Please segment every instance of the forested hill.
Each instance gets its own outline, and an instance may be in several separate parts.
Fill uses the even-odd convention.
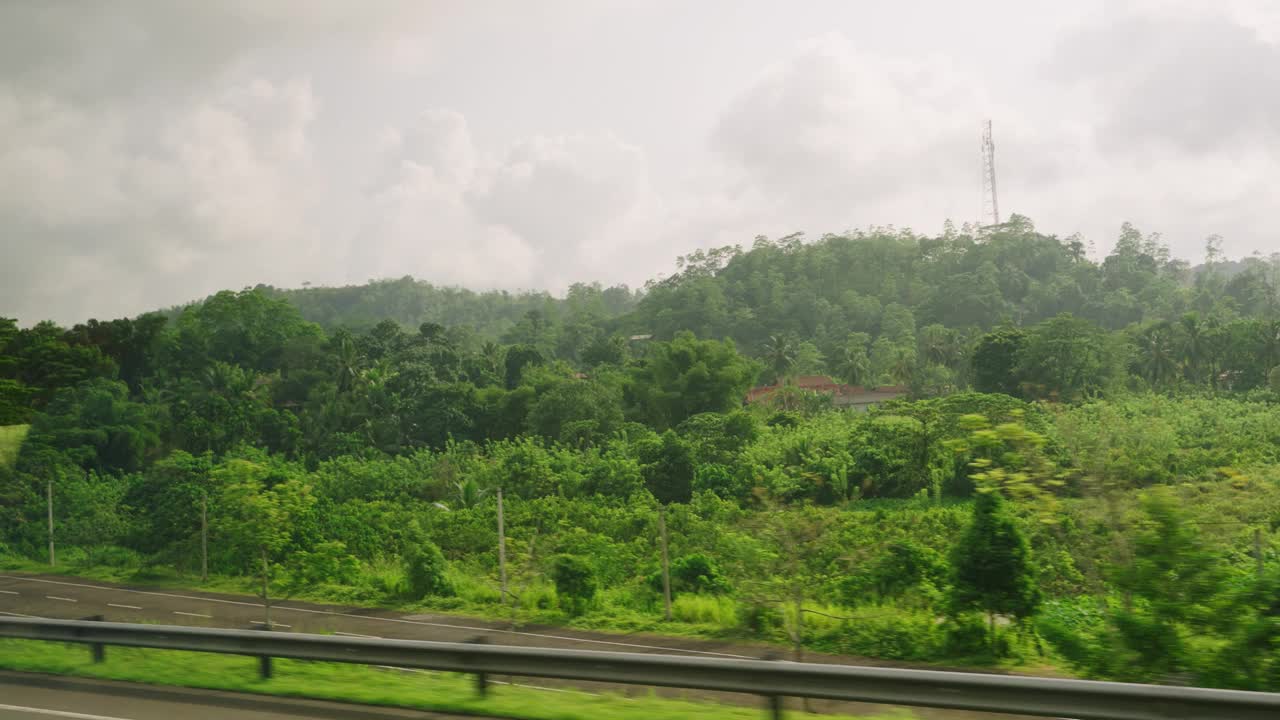
[[[584,343],[596,332],[652,335],[668,340],[684,329],[704,338],[731,339],[749,353],[762,353],[771,335],[809,343],[828,360],[844,354],[851,334],[895,340],[932,325],[963,332],[965,338],[998,325],[1032,325],[1067,312],[1109,331],[1137,324],[1175,320],[1190,312],[1215,318],[1264,317],[1280,309],[1280,256],[1224,261],[1216,244],[1204,265],[1173,258],[1158,237],[1124,224],[1112,252],[1099,263],[1088,259],[1083,242],[1037,233],[1031,221],[1016,215],[997,230],[979,237],[952,229],[937,237],[902,231],[857,232],[806,242],[799,234],[773,241],[759,237],[750,249],[737,246],[698,251],[679,259],[676,275],[648,282],[644,291],[582,283],[573,285],[562,299],[545,292],[476,291],[402,277],[355,286],[282,289],[258,285],[258,291],[290,301],[305,319],[331,331],[342,327],[359,333],[389,319],[412,331],[424,323],[467,327],[480,339],[507,342],[534,340],[574,357],[573,341]],[[576,339],[550,339],[570,328]]]
[[[1111,331],[1137,323],[1176,319],[1187,312],[1224,316],[1262,316],[1276,311],[1280,258],[1225,263],[1215,258],[1193,270],[1185,260],[1174,259],[1156,234],[1146,236],[1126,223],[1113,250],[1100,264],[1088,260],[1082,241],[1038,234],[1029,220],[1016,216],[996,231],[981,238],[952,231],[934,238],[903,232],[859,232],[804,243],[798,235],[775,241],[760,238],[749,251],[733,247],[698,252],[682,260],[682,272],[652,285],[630,322],[665,338],[684,328],[704,337],[727,337],[751,352],[763,348],[770,335],[789,334],[815,343],[828,357],[841,351],[850,333],[903,334],[909,325],[985,330],[1001,324],[1032,325],[1066,312]]]
[[[284,298],[297,307],[304,318],[328,329],[346,328],[355,331],[366,330],[385,320],[391,320],[405,327],[415,329],[425,322],[449,326],[469,326],[481,337],[497,341],[531,311],[553,318],[563,315],[586,315],[598,320],[612,318],[631,310],[640,296],[625,286],[603,288],[597,284],[577,284],[571,287],[564,298],[557,298],[546,292],[474,291],[458,287],[437,285],[407,276],[393,280],[378,280],[357,286],[280,289],[260,285],[259,290],[271,296]]]

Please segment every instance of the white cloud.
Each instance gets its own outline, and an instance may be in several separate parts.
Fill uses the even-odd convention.
[[[310,157],[307,136],[315,112],[312,92],[306,81],[278,84],[260,79],[226,88],[216,96],[155,115],[114,108],[79,108],[51,99],[35,103],[12,96],[0,103],[0,133],[9,140],[0,156],[0,214],[8,228],[14,255],[47,259],[29,268],[20,281],[0,287],[1,304],[29,318],[57,306],[80,317],[128,312],[158,301],[160,288],[180,292],[170,302],[239,283],[246,261],[263,268],[291,261],[302,234],[310,199]],[[280,275],[295,281],[301,279],[287,272]]]
[[[65,321],[129,314],[255,283],[348,282],[405,274],[475,287],[559,289],[576,280],[641,283],[693,249],[803,230],[812,235],[877,224],[937,231],[944,219],[975,220],[980,205],[977,151],[981,120],[995,119],[1003,211],[1029,214],[1045,232],[1083,232],[1105,249],[1125,219],[1164,233],[1179,253],[1197,257],[1205,234],[1224,233],[1229,253],[1270,250],[1280,230],[1270,210],[1280,204],[1280,94],[1280,7],[1270,0],[1134,0],[1061,15],[1092,18],[1070,32],[1043,22],[1030,40],[1013,19],[977,39],[950,40],[947,33],[882,37],[915,10],[863,13],[837,2],[792,14],[749,0],[733,4],[733,39],[718,38],[722,11],[691,12],[681,38],[664,40],[670,7],[641,2],[508,8],[497,16],[486,2],[232,0],[218,4],[130,0],[117,4],[11,3],[0,5],[0,226],[6,262],[0,263],[0,314]],[[1017,38],[1017,58],[970,50],[1001,35]],[[649,62],[630,50],[642,46],[653,53]]]
[[[518,143],[506,152],[469,197],[470,204],[481,218],[504,226],[527,238],[546,255],[551,263],[573,263],[576,255],[587,243],[609,243],[609,234],[625,222],[647,192],[645,161],[641,150],[609,134],[548,137],[539,136]]]
[[[350,279],[410,274],[434,281],[481,287],[563,287],[600,269],[594,263],[608,257],[631,236],[647,194],[643,152],[610,135],[534,136],[500,152],[475,147],[466,117],[454,111],[427,110],[406,128],[387,131],[383,144],[384,161],[361,213],[366,219],[347,261]]]
[[[978,128],[985,113],[999,111],[983,94],[979,82],[954,70],[944,57],[929,57],[907,61],[860,52],[844,36],[828,35],[810,42],[767,70],[723,111],[711,139],[726,161],[744,170],[746,181],[777,201],[778,211],[796,223],[823,231],[840,231],[852,224],[892,221],[902,225],[932,217],[940,227],[939,208],[962,213],[970,211],[958,198],[972,199],[975,216],[977,196],[971,191],[976,172]],[[882,211],[908,193],[916,202],[903,216]]]

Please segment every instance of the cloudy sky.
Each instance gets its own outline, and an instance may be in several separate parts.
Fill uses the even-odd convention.
[[[879,224],[939,233],[945,220],[976,220],[981,210],[978,142],[983,119],[994,120],[1002,210],[1030,216],[1043,232],[1083,235],[1105,253],[1125,219],[1164,236],[1177,255],[1198,260],[1207,234],[1221,233],[1229,256],[1280,250],[1280,4],[1272,0],[894,0],[685,0],[369,0],[191,0],[6,0],[0,17],[0,315],[67,322],[132,314],[254,284],[339,284],[406,275],[475,288],[562,288],[576,280],[635,283],[672,270],[677,254],[801,230],[813,236]]]

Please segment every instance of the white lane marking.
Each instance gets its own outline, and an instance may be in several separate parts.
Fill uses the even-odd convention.
[[[334,634],[339,635],[362,638],[373,639],[382,639],[378,636],[368,635],[352,633],[341,631],[334,631]]]
[[[19,593],[16,591],[4,590],[0,590],[0,594],[18,595]]]
[[[41,619],[40,616],[29,615],[15,612],[0,611],[0,614],[13,616],[20,617],[30,618]]]
[[[47,715],[84,720],[126,720],[122,718],[49,709],[0,704],[0,710],[42,715]]]
[[[142,610],[142,607],[122,604],[111,603],[107,603],[108,607],[113,607],[126,609],[137,610]]]
[[[293,626],[281,623],[274,622],[270,624],[274,627],[290,628]],[[262,621],[253,620],[250,624],[261,625],[266,625],[266,622]]]
[[[212,616],[205,614],[188,612],[178,611],[173,611],[173,614],[186,616],[206,618],[212,618]]]
[[[74,603],[79,601],[78,600],[71,598],[56,596],[52,596],[46,595],[47,599]]]
[[[361,620],[388,622],[414,625],[457,629],[487,633],[495,633],[571,642],[635,648],[668,652],[755,660],[759,657],[721,652],[674,648],[653,645],[583,638],[482,627],[372,616],[326,610],[286,607],[277,607],[276,610],[344,617]],[[0,579],[9,579],[21,581],[41,582],[78,587],[110,592],[121,592],[251,607],[262,608],[262,604],[154,591],[145,591],[17,576],[0,575]]]

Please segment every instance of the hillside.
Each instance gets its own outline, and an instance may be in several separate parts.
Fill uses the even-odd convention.
[[[563,298],[556,298],[545,292],[472,291],[467,289],[437,285],[408,277],[395,280],[384,280],[356,286],[291,289],[259,288],[269,295],[285,299],[297,307],[304,318],[329,329],[344,328],[361,331],[387,319],[414,330],[424,322],[450,326],[467,325],[482,337],[496,341],[508,332],[529,312],[541,313],[552,319],[576,312],[591,312],[596,319],[604,320],[625,313],[635,305],[638,295],[624,286],[604,288],[598,285],[574,285]]]
[[[1272,265],[1256,264],[1230,278],[1211,269],[1191,280],[1155,239],[1128,228],[1102,263],[1018,218],[986,237],[872,231],[805,242],[795,237],[690,254],[675,276],[650,283],[643,294],[579,284],[564,299],[444,289],[408,279],[348,288],[224,291],[168,315],[24,328],[0,318],[0,419],[31,423],[16,458],[0,466],[0,551],[30,563],[46,552],[44,488],[53,481],[62,561],[81,569],[109,566],[118,577],[160,566],[185,574],[200,564],[196,509],[206,500],[212,539],[210,569],[233,585],[285,594],[306,588],[318,598],[508,614],[498,586],[497,495],[503,492],[508,593],[525,619],[605,628],[745,636],[837,652],[913,660],[976,663],[1054,662],[1094,677],[1148,680],[1188,671],[1209,685],[1263,689],[1280,677],[1270,605],[1280,568],[1280,317]],[[795,378],[825,374],[848,385],[904,387],[907,396],[860,411],[840,408],[831,394],[805,390]],[[671,538],[672,621],[665,621],[656,526],[660,506]],[[1155,637],[1180,639],[1157,657],[1142,654]],[[21,431],[5,430],[10,458]]]

